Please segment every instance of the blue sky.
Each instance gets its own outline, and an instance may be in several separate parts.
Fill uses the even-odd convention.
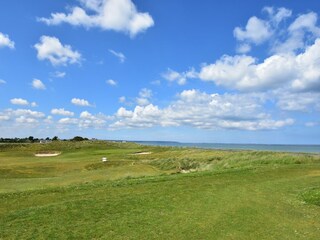
[[[320,144],[320,6],[317,1],[235,1],[227,0],[222,2],[206,0],[79,0],[69,1],[39,0],[29,1],[13,0],[0,2],[0,125],[1,137],[24,137],[28,136],[69,138],[77,135],[107,139],[146,140],[166,140],[188,142],[265,143]]]

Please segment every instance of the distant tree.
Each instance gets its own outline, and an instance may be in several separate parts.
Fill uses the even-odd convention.
[[[58,136],[54,136],[52,139],[52,141],[56,141],[59,140]]]
[[[50,137],[48,137],[44,140],[49,141],[51,140]]]
[[[33,136],[29,136],[28,139],[30,142],[34,142],[34,137]]]
[[[73,141],[83,141],[88,140],[88,138],[84,138],[80,136],[76,136],[72,139],[70,140]]]

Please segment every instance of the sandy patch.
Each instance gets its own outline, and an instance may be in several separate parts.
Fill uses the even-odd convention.
[[[130,155],[148,155],[153,153],[151,152],[141,152],[132,154]]]
[[[39,153],[34,155],[37,157],[52,157],[60,155],[62,153]]]
[[[320,171],[319,170],[316,170],[309,172],[308,176],[320,176]]]
[[[182,170],[179,172],[185,174],[188,173],[195,172],[198,170],[194,169],[191,169],[187,170]]]

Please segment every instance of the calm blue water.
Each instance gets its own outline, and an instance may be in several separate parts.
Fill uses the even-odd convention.
[[[192,147],[210,149],[234,150],[254,150],[269,151],[292,152],[316,153],[320,153],[320,145],[289,145],[255,144],[231,144],[209,143],[184,143],[176,142],[156,141],[137,141],[135,142],[143,145],[162,146],[188,147]]]

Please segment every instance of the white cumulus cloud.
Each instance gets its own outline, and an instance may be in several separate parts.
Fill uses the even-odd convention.
[[[21,116],[15,119],[15,120],[17,123],[28,124],[38,123],[39,121],[37,119],[23,116]]]
[[[31,102],[30,106],[33,107],[37,107],[39,105],[35,102]]]
[[[74,116],[74,113],[70,111],[68,111],[63,108],[59,108],[59,109],[56,108],[51,110],[51,114],[55,115],[68,116]]]
[[[37,79],[33,79],[32,83],[32,87],[35,89],[41,90],[45,90],[46,88],[46,87],[41,80]]]
[[[277,26],[279,23],[288,18],[292,16],[292,10],[284,8],[285,7],[281,7],[277,9],[276,9],[273,7],[264,7],[263,10],[269,14],[270,19],[269,21],[275,25]]]
[[[278,107],[282,110],[289,111],[294,111],[309,112],[320,111],[320,92],[291,92],[284,90],[278,90],[274,92],[274,96],[277,101],[276,103]]]
[[[7,47],[11,49],[14,49],[15,47],[15,43],[11,40],[10,39],[8,35],[6,34],[4,34],[0,32],[0,48],[3,47]]]
[[[117,81],[110,79],[106,81],[107,84],[111,86],[116,86],[117,85]]]
[[[309,90],[316,91],[320,91],[320,58],[318,53],[320,52],[320,39],[317,39],[314,43],[303,52],[297,55],[291,54],[276,54],[267,58],[262,62],[258,64],[258,60],[250,56],[242,55],[230,56],[226,55],[212,64],[202,67],[199,76],[201,80],[215,82],[215,84],[229,88],[243,91],[254,90],[267,90],[285,87],[295,90],[304,91]]]
[[[60,124],[71,125],[75,125],[79,123],[79,120],[75,118],[63,118],[59,120],[58,123]]]
[[[0,114],[0,121],[7,121],[11,118],[8,116],[4,115],[3,116],[1,112]]]
[[[169,68],[167,71],[168,72],[163,73],[162,76],[163,78],[170,82],[176,82],[180,85],[184,85],[187,83],[187,79],[191,79],[199,77],[198,76],[197,72],[192,68],[185,72],[180,73]]]
[[[271,37],[272,33],[271,27],[270,26],[268,22],[254,16],[249,19],[245,28],[237,27],[234,30],[234,35],[238,41],[247,41],[251,43],[258,44],[260,44]]]
[[[83,111],[85,112],[81,112],[80,116],[79,125],[80,128],[87,128],[92,127],[97,129],[102,128],[104,128],[106,124],[106,120],[107,118],[105,115],[101,114],[94,115],[87,111]]]
[[[150,102],[150,100],[152,96],[152,91],[150,89],[144,88],[142,89],[141,89],[139,93],[139,97],[136,98],[136,103],[140,106],[144,106],[149,104]]]
[[[86,28],[98,27],[104,30],[112,30],[126,33],[133,37],[139,33],[143,32],[154,25],[154,22],[149,13],[145,13],[139,12],[134,4],[131,0],[80,0],[81,6],[72,7],[69,13],[52,13],[50,18],[39,18],[38,20],[47,24],[48,25],[58,25],[63,23],[67,23],[76,26],[82,26]]]
[[[78,51],[74,51],[70,45],[63,45],[58,38],[54,37],[46,36],[41,36],[40,41],[40,42],[34,45],[34,46],[37,51],[37,56],[39,60],[46,60],[50,61],[51,64],[55,66],[59,65],[63,65],[79,63],[81,62],[81,55]]]
[[[283,7],[275,9],[274,7],[264,7],[262,11],[267,13],[268,17],[264,19],[259,18],[255,16],[250,17],[245,27],[235,27],[233,33],[238,42],[237,53],[246,53],[252,50],[252,45],[260,45],[266,42],[272,42],[272,45],[277,45],[277,40],[273,39],[283,35],[283,33],[287,31],[286,29],[282,29],[282,25],[280,23],[292,16],[292,11]],[[275,48],[274,46],[271,48]]]
[[[29,102],[27,100],[20,98],[14,98],[10,100],[11,104],[18,105],[29,105]]]
[[[6,116],[17,117],[21,117],[21,116],[25,117],[34,118],[44,118],[45,116],[45,114],[41,112],[35,111],[28,109],[18,109],[14,110],[12,109],[8,109],[4,112]]]
[[[90,102],[84,99],[74,98],[71,100],[71,103],[78,106],[82,106],[84,107],[89,106],[89,107],[93,105],[89,103]]]
[[[117,120],[110,125],[110,129],[135,128],[145,128],[159,126],[165,127],[172,126],[189,126],[197,128],[210,129],[233,129],[252,130],[275,129],[294,124],[294,120],[289,118],[277,120],[272,119],[270,115],[263,112],[263,108],[264,96],[252,94],[210,94],[193,89],[183,91],[178,95],[178,99],[166,107],[162,109],[152,104],[144,106],[136,106],[133,110],[129,110],[123,107],[119,108],[115,115]]]
[[[300,15],[295,19],[293,23],[291,23],[287,30],[288,36],[285,41],[278,40],[274,45],[272,51],[280,53],[294,52],[300,49],[305,49],[306,45],[306,42],[310,41],[314,41],[316,38],[320,37],[320,29],[317,25],[318,17],[317,13],[312,12]]]

